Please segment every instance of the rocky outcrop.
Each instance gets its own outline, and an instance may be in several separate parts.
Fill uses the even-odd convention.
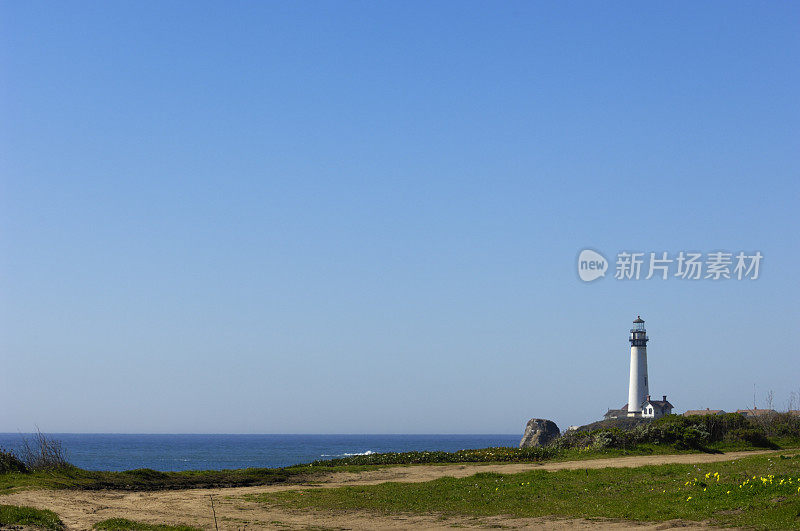
[[[560,430],[553,421],[545,419],[532,419],[527,422],[524,434],[519,446],[520,448],[544,446],[560,435]]]

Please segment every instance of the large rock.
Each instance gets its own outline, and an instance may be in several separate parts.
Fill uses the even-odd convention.
[[[560,435],[560,430],[553,421],[545,419],[532,419],[527,422],[524,434],[519,446],[520,448],[544,446]]]

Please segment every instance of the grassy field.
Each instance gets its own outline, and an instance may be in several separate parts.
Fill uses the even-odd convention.
[[[51,530],[60,530],[64,529],[64,525],[56,514],[52,511],[12,505],[0,505],[0,529],[9,526],[28,526]]]
[[[550,516],[624,519],[642,521],[662,521],[676,519],[703,521],[721,525],[749,526],[766,529],[800,529],[800,455],[789,455],[756,456],[708,465],[668,465],[623,469],[566,470],[553,472],[535,471],[510,475],[483,473],[462,479],[446,478],[424,483],[385,483],[380,485],[282,492],[248,497],[261,503],[297,509],[332,510],[364,510],[385,513],[428,513],[450,515],[531,517]]]
[[[563,449],[552,451],[545,449],[492,448],[454,452],[415,452],[378,454],[281,468],[257,468],[226,470],[166,472],[144,469],[117,472],[109,471],[90,471],[70,466],[57,469],[28,472],[9,472],[0,474],[0,494],[21,489],[39,488],[54,489],[152,491],[157,490],[174,490],[190,488],[216,488],[284,484],[300,484],[312,482],[322,476],[337,472],[358,472],[388,466],[465,463],[555,462],[627,456],[700,453],[696,450],[682,450],[662,445],[642,444],[628,449],[611,448]],[[737,445],[724,450],[751,450],[756,448],[750,446]],[[533,452],[528,450],[548,450],[545,452]],[[716,452],[720,450],[712,449],[707,451]]]
[[[142,469],[118,472],[104,471],[89,471],[74,467],[65,467],[53,470],[45,470],[23,473],[15,472],[0,474],[0,494],[18,489],[35,488],[95,490],[171,490],[191,488],[218,488],[244,486],[301,483],[306,482],[323,471],[305,464],[293,467],[271,469],[267,468],[256,468],[229,470],[188,471],[176,472],[162,472],[149,469]],[[339,466],[324,470],[325,474],[335,471],[357,472],[364,469],[364,466]]]
[[[0,473],[0,494],[20,489],[36,488],[57,489],[146,491],[151,490],[173,490],[191,488],[215,488],[283,484],[298,484],[312,482],[321,476],[337,472],[358,472],[387,466],[427,464],[532,462],[577,460],[624,456],[687,453],[698,453],[698,450],[679,450],[670,446],[641,444],[629,449],[606,448],[602,449],[555,449],[539,448],[527,449],[505,448],[491,448],[453,452],[415,452],[375,454],[282,468],[257,468],[226,470],[163,472],[147,469],[140,469],[120,472],[106,471],[90,471],[70,466],[54,469],[29,472],[12,472]]]

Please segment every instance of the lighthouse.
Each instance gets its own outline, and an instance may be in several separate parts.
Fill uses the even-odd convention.
[[[629,392],[628,399],[627,416],[633,417],[642,415],[642,406],[650,398],[649,393],[647,363],[647,343],[649,339],[646,334],[644,322],[639,315],[633,322],[633,327],[630,331],[629,341],[631,345]]]
[[[647,362],[647,343],[649,339],[647,335],[643,319],[638,315],[630,331],[629,341],[631,345],[629,390],[627,403],[619,409],[609,409],[604,416],[605,420],[619,419],[625,417],[634,417],[648,419],[655,419],[671,414],[674,407],[667,399],[666,395],[662,395],[662,400],[651,399],[649,388]]]

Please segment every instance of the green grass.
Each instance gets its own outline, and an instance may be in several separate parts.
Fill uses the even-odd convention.
[[[59,518],[54,512],[47,510],[42,510],[30,507],[7,505],[0,505],[0,527],[15,525],[24,526],[30,526],[52,530],[60,530],[64,529],[64,525]]]
[[[121,518],[114,518],[99,522],[93,526],[94,529],[115,531],[120,530],[151,531],[200,531],[200,528],[189,526],[176,526],[157,524],[148,524]]]
[[[36,488],[56,489],[145,491],[150,490],[173,490],[191,488],[213,488],[281,484],[296,484],[308,482],[316,475],[339,471],[357,472],[370,467],[356,466],[337,466],[323,470],[309,465],[300,465],[284,468],[254,468],[230,470],[187,471],[175,472],[162,472],[149,469],[140,469],[120,472],[84,470],[76,467],[66,467],[56,470],[0,474],[0,495],[14,490]]]
[[[456,452],[417,452],[374,454],[367,456],[355,456],[363,459],[348,459],[325,461],[283,468],[256,468],[229,470],[162,472],[149,469],[140,469],[120,472],[84,470],[76,467],[65,467],[60,469],[29,472],[11,472],[0,474],[0,494],[14,490],[35,488],[58,489],[146,491],[153,490],[171,490],[191,488],[216,488],[281,484],[298,484],[312,482],[319,476],[335,472],[358,472],[385,466],[425,464],[476,463],[529,462],[575,460],[632,455],[672,454],[677,453],[697,453],[692,450],[677,450],[669,446],[649,445],[641,445],[630,449],[590,449],[586,450],[568,449],[543,452],[531,451],[536,449],[494,448]]]
[[[190,488],[216,488],[284,484],[300,484],[312,482],[320,476],[335,472],[358,472],[386,466],[428,464],[475,463],[491,464],[513,462],[567,461],[624,456],[698,453],[698,450],[679,450],[670,445],[640,444],[631,448],[591,448],[541,449],[492,448],[454,452],[414,452],[375,454],[280,468],[256,468],[229,470],[162,472],[149,469],[140,469],[120,472],[102,471],[90,471],[70,466],[59,469],[28,472],[10,472],[0,474],[0,494],[22,489],[41,488],[54,489],[148,491],[157,490],[174,490]],[[753,450],[752,445],[726,445],[725,450]],[[718,451],[724,446],[719,442],[709,451]]]
[[[709,453],[720,453],[734,451],[763,450],[765,448],[738,441],[721,441],[705,445],[702,449],[694,448],[677,448],[671,444],[641,443],[622,448],[589,446],[582,448],[560,448],[556,447],[518,448],[506,447],[465,450],[455,452],[427,451],[392,453],[379,453],[312,462],[315,467],[416,465],[421,464],[483,463],[490,464],[517,462],[525,463],[546,461],[550,462],[580,460],[612,457],[646,455],[663,455]],[[786,439],[775,445],[775,449],[790,449],[798,446],[798,439]]]
[[[584,470],[537,471],[508,475],[484,473],[461,479],[446,478],[424,483],[385,483],[380,485],[283,492],[248,496],[251,500],[292,509],[363,510],[384,513],[420,513],[446,515],[533,517],[548,516],[625,519],[643,521],[662,521],[674,519],[705,521],[721,525],[746,526],[767,529],[800,528],[800,456],[774,456],[754,456],[733,461],[699,465],[672,465]]]

